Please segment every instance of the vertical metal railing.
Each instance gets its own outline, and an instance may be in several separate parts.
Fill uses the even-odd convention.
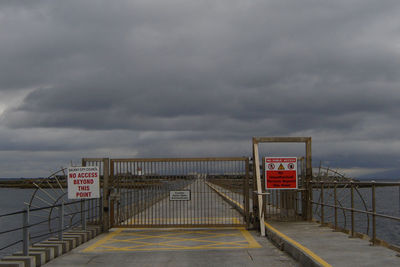
[[[321,183],[320,195],[321,207],[321,225],[324,225],[325,221],[324,220],[325,217],[323,216],[325,215],[324,212],[325,208],[324,197],[324,185],[325,184]]]
[[[355,233],[354,229],[355,225],[354,216],[354,184],[355,183],[351,182],[351,212],[350,210],[351,214],[351,237],[354,237],[354,233]]]
[[[334,229],[337,230],[338,230],[338,211],[337,204],[338,206],[337,193],[337,181],[335,181],[334,184]]]
[[[376,241],[376,200],[375,183],[376,182],[372,181],[371,189],[372,197],[372,244],[375,245]],[[400,197],[400,192],[399,195]],[[399,202],[400,204],[400,201]]]
[[[61,206],[59,209],[59,223],[58,234],[58,238],[59,240],[63,240],[63,236],[64,222],[64,204],[62,201]]]
[[[22,223],[23,231],[22,230],[23,236],[22,235],[23,240],[23,254],[24,256],[28,256],[29,250],[29,209],[25,209],[23,213],[23,219]]]
[[[99,208],[97,211],[92,211],[98,213],[101,221],[102,221],[103,230],[106,231],[113,225],[110,226],[110,197],[109,199],[111,187],[110,186],[110,162],[109,158],[82,158],[82,166],[98,166],[100,174],[100,183],[102,188],[101,192],[102,200],[100,204],[98,204]],[[89,201],[88,206],[93,205],[93,201]],[[93,209],[88,209],[91,210]]]
[[[80,210],[74,209],[84,202],[79,201],[63,202],[62,200],[59,204],[37,207],[30,207],[29,205],[23,210],[6,214],[0,214],[1,222],[10,222],[6,224],[2,224],[2,228],[0,232],[0,255],[6,255],[14,251],[22,249],[22,253],[25,257],[30,253],[29,250],[30,245],[40,242],[48,238],[56,238],[63,241],[63,236],[66,231],[75,227],[79,227],[85,229],[85,226],[88,221],[98,221],[98,218],[92,218],[100,215],[93,213],[99,207],[95,205],[90,206],[86,205],[82,205]],[[22,222],[18,227],[15,227],[15,222]]]
[[[398,239],[399,241],[399,235],[392,240],[383,241],[378,235],[380,233],[379,228],[386,227],[390,227],[392,233],[396,237],[396,225],[400,222],[399,211],[388,209],[387,194],[392,194],[395,192],[400,195],[400,182],[377,182],[373,181],[369,182],[343,181],[316,181],[310,183],[314,192],[315,197],[319,195],[319,199],[310,202],[316,209],[313,214],[316,220],[323,225],[329,225],[337,231],[342,231],[348,233],[350,237],[359,237],[368,235],[372,244],[390,244],[386,246],[399,248]],[[386,202],[382,203],[378,206],[377,204],[382,197]],[[391,195],[391,200],[396,199],[396,195]],[[383,219],[387,221],[385,223],[378,221]],[[377,194],[377,187],[382,189]],[[393,245],[389,242],[398,242]],[[397,192],[393,188],[398,188]],[[399,200],[399,208],[400,206],[400,198]],[[378,207],[381,207],[379,211]]]
[[[110,213],[112,223],[119,226],[134,227],[139,226],[148,227],[152,226],[195,225],[241,225],[250,223],[248,191],[249,175],[248,158],[176,158],[172,159],[164,158],[162,159],[111,159],[110,166],[115,194],[111,199],[111,209]],[[190,191],[191,201],[176,201],[168,199],[172,191]],[[244,215],[238,218],[236,209],[226,208],[224,212],[213,207],[216,205],[222,207],[226,201],[234,206],[240,206]]]

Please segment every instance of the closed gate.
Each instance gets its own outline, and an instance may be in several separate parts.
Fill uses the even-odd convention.
[[[239,158],[185,158],[163,159],[110,159],[110,165],[111,183],[114,189],[110,197],[110,213],[112,225],[122,227],[172,227],[177,226],[182,227],[205,226],[236,226],[249,224],[249,158]]]

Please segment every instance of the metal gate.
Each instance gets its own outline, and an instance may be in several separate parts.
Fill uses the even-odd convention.
[[[110,159],[110,182],[113,188],[110,198],[110,216],[112,226],[125,227],[165,227],[222,226],[236,226],[249,224],[249,159],[242,157],[234,158],[178,158],[156,159]]]

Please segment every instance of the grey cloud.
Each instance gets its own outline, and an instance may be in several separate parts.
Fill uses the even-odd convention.
[[[0,3],[0,58],[0,91],[30,91],[18,105],[7,105],[7,98],[0,101],[6,108],[0,116],[0,151],[41,151],[45,153],[65,151],[98,155],[102,153],[144,155],[185,155],[193,153],[206,154],[207,150],[214,154],[250,153],[249,139],[257,135],[312,135],[316,141],[316,147],[327,151],[314,153],[322,159],[348,166],[367,166],[374,158],[373,152],[365,149],[365,144],[372,143],[383,159],[399,155],[382,144],[388,141],[397,142],[396,136],[400,97],[400,57],[397,44],[400,26],[397,20],[400,5],[398,1],[346,0],[328,2],[312,1],[209,1],[193,2],[173,0],[169,1],[26,1],[8,1]],[[345,157],[336,147],[340,147],[349,157]],[[384,159],[374,164],[384,165]]]

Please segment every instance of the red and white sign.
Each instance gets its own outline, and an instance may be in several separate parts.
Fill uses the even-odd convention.
[[[99,178],[99,168],[96,166],[89,167],[69,167],[67,176],[68,184],[68,199],[85,199],[98,198],[100,197]]]
[[[266,157],[265,160],[265,176],[266,182],[265,180],[266,189],[298,189],[297,168],[297,157]]]

